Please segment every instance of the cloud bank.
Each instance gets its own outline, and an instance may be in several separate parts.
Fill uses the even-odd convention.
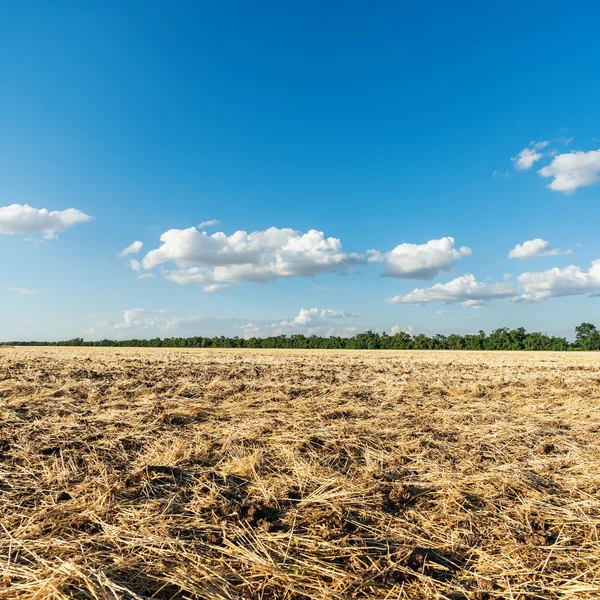
[[[102,321],[85,330],[85,334],[97,337],[104,336],[120,338],[131,337],[151,337],[157,335],[198,335],[203,336],[222,335],[226,329],[232,335],[241,335],[245,337],[265,337],[285,334],[290,335],[295,334],[337,336],[351,336],[357,332],[356,327],[340,325],[339,321],[355,318],[359,315],[335,309],[301,308],[296,316],[284,320],[269,318],[258,319],[252,322],[242,317],[214,317],[197,315],[186,317],[178,317],[173,310],[160,309],[154,310],[137,308],[124,310],[121,321]]]

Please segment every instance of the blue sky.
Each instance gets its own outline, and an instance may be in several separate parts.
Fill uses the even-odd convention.
[[[349,333],[366,329],[449,333],[516,325],[570,337],[577,323],[597,320],[600,297],[600,246],[598,242],[600,129],[597,29],[600,6],[592,2],[468,3],[329,3],[233,2],[229,3],[77,2],[23,2],[0,5],[0,339],[43,339],[267,334],[277,332]],[[140,252],[117,256],[135,240],[144,243]],[[529,241],[515,259],[508,252]],[[198,230],[201,221],[221,221]]]

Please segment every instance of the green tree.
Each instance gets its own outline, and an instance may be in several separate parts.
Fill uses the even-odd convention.
[[[578,349],[585,350],[600,350],[600,333],[594,325],[589,323],[583,323],[576,327],[576,334],[575,345]]]

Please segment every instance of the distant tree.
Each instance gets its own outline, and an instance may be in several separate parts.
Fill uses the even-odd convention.
[[[447,341],[448,349],[457,350],[464,349],[465,343],[463,337],[456,334],[452,334],[448,336]]]
[[[413,336],[405,332],[400,332],[393,335],[381,334],[368,330],[350,337],[322,337],[314,335],[306,336],[302,334],[282,335],[260,338],[256,337],[248,338],[217,336],[211,338],[198,336],[187,338],[178,337],[145,339],[84,341],[81,337],[59,342],[19,341],[8,341],[1,344],[17,346],[29,345],[34,346],[80,346],[190,348],[287,348],[310,349],[425,349],[476,350],[530,350],[534,351],[549,350],[561,351],[570,350],[600,350],[600,331],[592,323],[583,323],[576,327],[575,343],[570,343],[564,338],[551,336],[539,332],[527,333],[523,326],[516,329],[498,328],[488,335],[481,330],[476,334],[461,335],[457,334],[448,335],[436,334],[431,337],[421,334]]]
[[[486,334],[481,330],[475,335],[465,335],[465,349],[470,350],[481,350],[485,348]]]
[[[576,331],[575,346],[581,350],[600,350],[600,333],[594,325],[589,323],[583,323],[576,327]]]
[[[423,334],[419,334],[413,337],[413,349],[430,349],[431,345],[431,341],[428,337]]]

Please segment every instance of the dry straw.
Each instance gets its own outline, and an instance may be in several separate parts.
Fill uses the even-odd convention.
[[[358,352],[212,351],[23,348],[0,353],[0,600],[66,598],[105,600],[152,598],[270,599],[443,598],[456,600],[600,598],[600,355],[579,353]]]

